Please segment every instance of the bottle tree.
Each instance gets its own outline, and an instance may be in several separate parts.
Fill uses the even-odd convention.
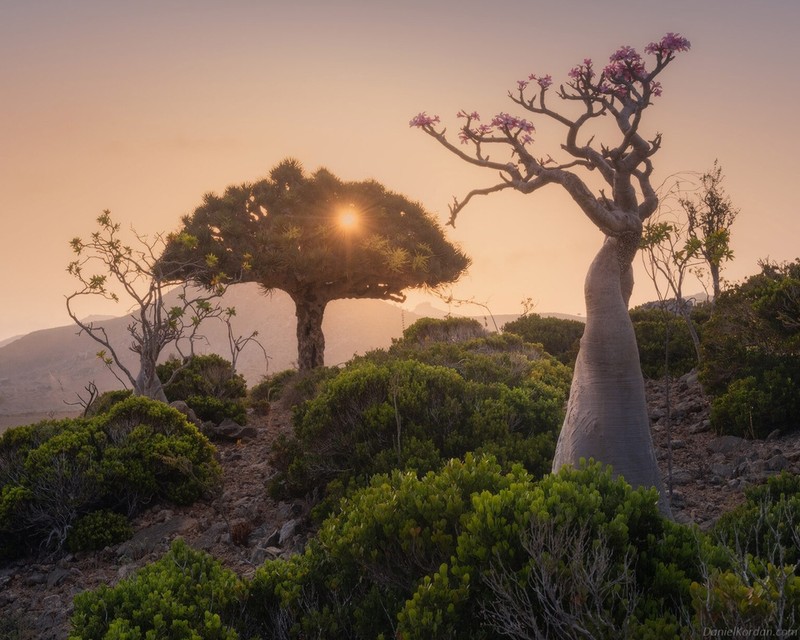
[[[633,286],[632,262],[640,245],[644,222],[657,210],[658,198],[651,182],[653,157],[662,145],[660,133],[648,139],[642,131],[642,117],[663,89],[657,79],[678,53],[689,50],[690,42],[678,34],[670,33],[644,49],[655,61],[649,70],[642,56],[632,47],[623,46],[610,56],[609,64],[599,70],[589,58],[572,69],[566,82],[554,90],[551,75],[533,75],[519,81],[509,97],[521,109],[564,129],[564,140],[557,160],[551,155],[535,156],[532,147],[535,126],[530,120],[503,112],[483,123],[478,113],[461,111],[457,116],[464,119],[456,142],[447,137],[438,117],[420,113],[410,121],[462,160],[499,173],[499,180],[488,187],[475,189],[451,205],[450,224],[454,224],[459,213],[473,197],[511,189],[528,194],[552,183],[562,186],[605,240],[589,268],[585,281],[586,323],[575,368],[567,411],[553,463],[553,470],[589,457],[607,464],[634,486],[656,486],[660,492],[660,508],[668,515],[669,511],[653,449],[643,381],[634,331],[627,309]],[[593,191],[586,179],[590,171],[598,174],[607,187]],[[607,143],[599,140],[609,129],[593,126],[601,119],[614,123]],[[551,94],[567,107],[557,111],[551,105]]]
[[[198,257],[240,282],[255,281],[266,290],[278,289],[287,293],[295,303],[297,322],[298,367],[306,371],[323,364],[325,343],[322,325],[326,305],[334,299],[363,298],[403,301],[405,288],[432,287],[456,281],[467,269],[470,259],[457,247],[447,241],[439,224],[418,204],[374,181],[344,182],[323,168],[308,176],[296,160],[287,159],[276,166],[268,177],[251,184],[229,187],[221,197],[210,193],[192,215],[185,216],[183,229],[168,246],[164,256],[172,262],[191,264]],[[206,269],[188,270],[185,275],[204,284]],[[193,243],[184,242],[186,237],[193,238]]]

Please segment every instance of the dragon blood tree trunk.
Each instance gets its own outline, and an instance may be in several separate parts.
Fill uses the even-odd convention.
[[[314,368],[324,365],[325,338],[322,329],[322,323],[327,301],[311,297],[295,298],[297,323],[298,365],[300,371],[308,371]]]
[[[612,466],[614,473],[623,477],[633,486],[656,487],[660,493],[659,508],[665,515],[671,516],[668,498],[664,491],[654,452],[637,345],[627,306],[633,287],[631,260],[635,251],[625,250],[623,241],[608,237],[588,270],[585,287],[587,313],[585,329],[575,367],[566,415],[555,453],[553,472],[565,465],[577,466],[581,458],[590,458]]]

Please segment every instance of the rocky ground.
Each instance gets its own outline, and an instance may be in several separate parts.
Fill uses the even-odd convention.
[[[18,561],[0,568],[0,638],[59,640],[66,639],[72,600],[77,593],[104,584],[112,584],[162,556],[173,538],[180,536],[196,548],[206,550],[241,575],[249,577],[266,558],[285,556],[301,548],[309,534],[303,524],[308,505],[277,503],[268,497],[264,487],[271,473],[267,452],[276,435],[289,429],[289,410],[278,407],[265,417],[252,416],[249,428],[241,440],[217,443],[225,480],[225,491],[213,501],[182,508],[155,506],[134,521],[136,536],[121,545],[96,553],[68,554],[56,559]],[[717,436],[709,429],[708,406],[692,373],[670,385],[671,415],[667,420],[664,382],[648,382],[648,396],[658,459],[667,485],[671,474],[673,514],[676,520],[709,528],[720,515],[742,501],[744,488],[786,468],[800,474],[800,435],[748,441],[730,436]]]

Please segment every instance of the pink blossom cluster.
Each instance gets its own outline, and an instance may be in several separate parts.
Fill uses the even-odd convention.
[[[421,112],[411,119],[409,123],[409,127],[423,127],[428,126],[439,123],[440,119],[438,115],[428,116],[425,112]]]
[[[490,124],[482,124],[475,128],[463,127],[459,134],[460,141],[463,145],[476,138],[482,138],[490,135],[498,129],[505,134],[513,136],[519,136],[519,141],[523,144],[528,144],[534,140],[531,134],[535,131],[534,124],[524,119],[513,116],[504,112],[501,112],[493,117]],[[472,120],[480,120],[479,114],[475,112],[468,114],[464,111],[460,111],[457,117],[467,117]]]
[[[610,56],[610,62],[603,70],[603,74],[611,83],[625,83],[629,84],[635,81],[640,81],[644,79],[646,75],[644,63],[639,53],[633,48],[629,46],[623,46]]]
[[[568,72],[569,77],[576,80],[584,76],[587,80],[591,80],[594,76],[593,64],[591,58],[585,58],[582,64],[574,67]]]
[[[676,33],[669,32],[658,42],[649,43],[645,48],[645,52],[649,54],[659,54],[664,57],[676,52],[684,52],[690,49],[690,42],[685,38]]]
[[[480,115],[476,112],[472,112],[468,114],[465,110],[460,110],[457,114],[457,118],[467,118],[473,120],[480,121]]]
[[[544,90],[551,86],[553,82],[551,75],[537,76],[534,74],[529,75],[529,80],[537,82],[542,90]]]

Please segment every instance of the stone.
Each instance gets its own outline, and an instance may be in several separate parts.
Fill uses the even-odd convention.
[[[722,478],[727,479],[732,477],[735,469],[733,465],[726,463],[715,463],[710,466],[710,469],[713,475]]]
[[[766,468],[771,471],[781,471],[789,467],[789,461],[782,455],[778,454],[773,456],[766,461]]]
[[[51,589],[58,585],[69,576],[72,574],[69,570],[61,568],[56,568],[48,574],[47,579],[47,587]]]
[[[293,536],[297,527],[297,521],[293,519],[283,524],[280,531],[279,540],[279,546],[285,546],[286,542]]]
[[[708,445],[709,450],[715,453],[729,454],[738,450],[744,445],[746,444],[746,440],[740,437],[729,435],[725,435],[713,439]]]
[[[161,523],[155,524],[136,531],[134,537],[118,546],[116,552],[118,557],[126,557],[132,559],[138,559],[152,553],[161,545],[168,542],[179,533],[187,531],[196,526],[196,522],[193,518],[178,516]]]

